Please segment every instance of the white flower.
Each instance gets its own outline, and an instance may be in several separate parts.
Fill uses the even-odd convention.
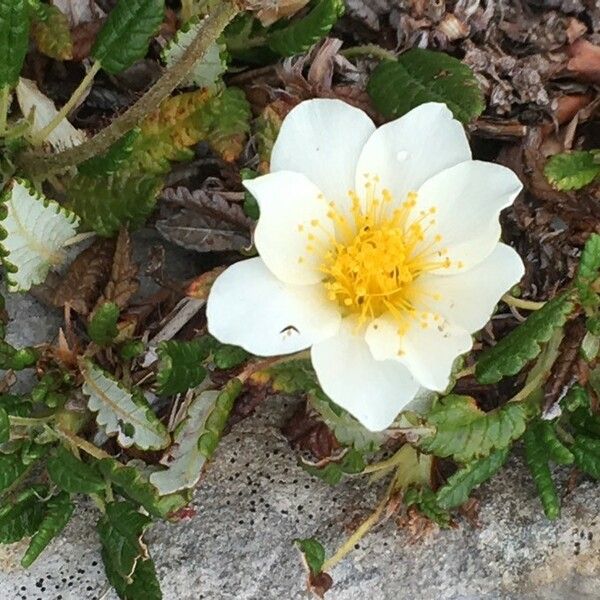
[[[471,334],[485,325],[501,295],[519,281],[525,271],[517,252],[500,242],[499,212],[512,203],[522,187],[514,173],[505,167],[472,159],[464,129],[443,103],[423,104],[401,118],[377,129],[365,113],[340,101],[319,99],[303,102],[286,117],[272,153],[271,173],[244,183],[258,201],[261,213],[254,237],[260,257],[233,264],[215,281],[207,305],[209,331],[221,341],[239,345],[255,355],[272,356],[296,352],[310,347],[312,363],[324,392],[372,431],[386,428],[422,387],[442,392],[448,385],[453,361],[472,347]]]

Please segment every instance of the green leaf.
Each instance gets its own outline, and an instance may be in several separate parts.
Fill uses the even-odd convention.
[[[560,502],[556,488],[553,480],[548,462],[547,453],[541,434],[538,422],[533,424],[528,428],[523,437],[524,441],[525,455],[526,461],[533,478],[547,518],[553,520],[559,517],[560,513]]]
[[[92,412],[97,412],[96,420],[99,425],[104,427],[107,434],[117,434],[117,440],[120,445],[127,448],[133,445],[144,450],[156,450],[164,448],[170,443],[170,437],[161,421],[157,418],[140,390],[129,391],[119,382],[89,360],[80,360],[80,367],[84,380],[82,391],[88,398],[88,407]]]
[[[456,119],[466,124],[482,113],[485,107],[484,97],[476,79],[470,68],[459,60],[441,52],[414,48],[404,53],[395,61],[387,60],[381,62],[373,72],[367,86],[367,90],[376,108],[388,119],[400,117],[419,105],[429,102],[440,102],[446,104]]]
[[[211,458],[221,438],[231,411],[235,401],[242,389],[242,383],[237,379],[231,379],[219,393],[212,409],[205,422],[205,429],[198,441],[198,451],[207,459]]]
[[[21,564],[25,569],[32,565],[42,552],[57,535],[59,535],[66,526],[70,519],[74,510],[74,505],[68,493],[62,492],[57,495],[52,497],[45,505],[45,513],[36,532],[33,536],[25,553],[21,561]]]
[[[213,351],[213,360],[216,367],[225,370],[230,369],[238,366],[244,363],[249,358],[249,354],[241,347],[227,344],[221,344]]]
[[[427,417],[428,424],[435,426],[436,432],[433,436],[421,439],[420,449],[441,457],[453,457],[457,462],[467,463],[478,457],[485,457],[493,451],[505,448],[514,440],[520,437],[524,432],[527,418],[527,408],[521,403],[508,403],[501,407],[487,413],[478,408],[474,399],[466,396],[451,395],[442,399],[432,408]]]
[[[87,328],[88,334],[92,341],[101,346],[110,346],[117,336],[119,332],[117,326],[120,314],[119,306],[112,302],[105,302],[96,310],[91,318]]]
[[[210,45],[206,52],[194,65],[179,87],[194,86],[201,88],[214,89],[220,81],[221,77],[227,70],[227,54],[225,45],[217,41]],[[165,47],[161,53],[161,57],[167,68],[171,68],[179,61],[202,27],[202,23],[197,17],[182,26],[175,36]]]
[[[107,567],[107,575],[110,582],[114,587],[119,597],[123,600],[162,600],[162,594],[153,561],[149,558],[137,562],[130,582],[126,579],[113,572],[109,573]],[[101,552],[105,566],[110,563],[110,559],[104,549]]]
[[[573,454],[568,447],[564,445],[557,435],[554,422],[543,420],[536,424],[536,433],[545,449],[548,456],[556,463],[560,465],[569,465],[574,462],[574,458]]]
[[[0,543],[8,544],[16,542],[25,537],[33,535],[37,530],[44,516],[44,504],[39,500],[38,495],[43,496],[47,494],[47,488],[44,486],[31,486],[20,494],[9,503],[0,508]]]
[[[99,461],[98,465],[101,472],[115,487],[121,495],[130,500],[139,504],[148,511],[151,515],[164,518],[186,505],[189,501],[180,494],[171,494],[160,497],[158,490],[138,468],[124,465],[112,458],[107,458]]]
[[[129,582],[139,560],[148,558],[147,549],[141,538],[145,530],[151,524],[151,519],[137,511],[130,502],[121,501],[107,504],[105,513],[98,523],[97,529],[100,536],[107,575],[110,581],[115,575]]]
[[[9,416],[6,410],[0,405],[0,444],[7,442],[10,438],[10,423]]]
[[[314,538],[307,538],[305,539],[295,539],[294,542],[298,547],[309,570],[312,575],[315,576],[321,573],[323,565],[325,561],[325,550],[322,544]]]
[[[362,454],[355,449],[351,449],[345,453],[339,462],[330,462],[324,467],[317,467],[301,461],[301,465],[308,473],[321,479],[331,485],[335,485],[340,482],[344,474],[357,474],[362,472],[366,465]]]
[[[105,481],[93,467],[83,462],[77,458],[63,446],[59,446],[54,455],[49,458],[47,464],[48,473],[51,479],[58,487],[67,492],[74,493],[96,494],[104,491],[106,487]]]
[[[186,417],[177,428],[174,435],[174,442],[160,462],[169,468],[150,474],[150,481],[159,491],[162,495],[172,493],[180,490],[193,488],[199,480],[208,457],[200,452],[199,443],[201,436],[207,432],[207,420],[215,408],[220,394],[219,390],[207,390],[196,395],[188,409]]]
[[[7,275],[10,291],[28,291],[32,285],[43,283],[51,267],[55,267],[63,263],[66,256],[63,249],[64,243],[75,235],[79,222],[78,216],[54,202],[37,193],[29,183],[22,180],[13,180],[0,198],[0,212],[2,220],[0,227],[0,251]]]
[[[317,0],[311,11],[303,18],[292,23],[284,28],[273,31],[268,37],[268,45],[274,51],[283,56],[291,56],[305,52],[322,39],[326,37],[333,26],[344,13],[344,0]]]
[[[214,342],[211,338],[205,337],[186,342],[173,340],[161,342],[156,349],[159,357],[159,368],[156,376],[157,392],[162,395],[172,395],[184,392],[199,385],[205,379],[207,372],[202,362],[208,358]]]
[[[593,233],[587,240],[582,253],[577,273],[575,280],[575,284],[579,294],[580,299],[585,308],[593,310],[598,308],[600,304],[600,298],[597,292],[592,287],[594,283],[600,276],[600,235]]]
[[[55,6],[42,3],[43,2],[36,2],[32,5],[32,19],[31,30],[32,36],[40,52],[51,58],[58,60],[72,60],[73,44],[69,20],[65,14]]]
[[[593,150],[589,151],[577,151],[558,154],[551,157],[546,164],[544,168],[544,173],[549,182],[557,189],[563,191],[580,189],[591,183],[600,173],[600,163],[598,160],[598,150]]]
[[[79,173],[92,177],[113,175],[124,165],[131,155],[136,141],[141,132],[139,128],[134,128],[123,136],[115,143],[111,146],[107,152],[101,155],[93,157],[82,163],[78,167]]]
[[[503,377],[516,374],[531,360],[535,358],[541,351],[541,344],[548,341],[556,329],[563,325],[574,308],[574,304],[569,295],[563,294],[550,301],[539,310],[531,314],[524,323],[512,331],[493,347],[483,352],[480,356],[476,366],[475,376],[480,383],[488,384],[500,381]]]
[[[575,438],[575,443],[571,448],[575,461],[575,465],[584,472],[596,479],[600,479],[600,440],[581,434],[577,434]]]
[[[582,406],[573,411],[570,417],[570,423],[577,431],[589,435],[600,436],[600,415],[591,412],[589,405],[589,398],[586,397],[587,402],[585,406]]]
[[[28,397],[12,394],[0,394],[0,407],[9,415],[23,417],[30,415],[32,408],[30,399]]]
[[[6,87],[12,88],[17,84],[28,48],[29,24],[28,4],[26,0],[0,0],[0,54],[2,58],[0,62],[0,90]]]
[[[443,509],[448,510],[459,506],[465,503],[468,499],[472,491],[481,484],[491,478],[503,465],[508,457],[509,451],[508,447],[498,450],[479,460],[466,465],[454,473],[448,480],[444,486],[437,490],[436,497],[438,505]]]
[[[27,465],[24,464],[19,453],[15,453],[9,454],[4,454],[0,453],[0,493],[8,488],[24,474],[27,470]]]
[[[77,175],[71,182],[68,189],[69,198],[72,208],[81,218],[83,223],[104,237],[113,237],[124,225],[134,229],[142,226],[155,207],[157,196],[162,187],[162,180],[157,176],[131,174],[126,171],[120,171],[112,175],[93,177],[81,174]]]
[[[104,70],[113,75],[125,70],[138,60],[142,59],[147,53],[150,41],[164,19],[165,4],[164,0],[119,0],[116,6],[110,13],[91,50],[91,57],[100,62]]]
[[[424,515],[432,521],[436,523],[443,528],[449,527],[451,523],[451,517],[449,513],[438,505],[436,495],[429,487],[419,488],[411,487],[404,493],[404,502],[406,507],[415,506]]]

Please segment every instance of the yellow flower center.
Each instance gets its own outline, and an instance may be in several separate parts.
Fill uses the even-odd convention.
[[[396,203],[388,190],[377,191],[378,178],[369,178],[366,184],[366,200],[362,202],[355,192],[349,192],[352,207],[346,215],[331,202],[328,216],[335,225],[336,235],[325,243],[318,236],[319,223],[314,221],[304,230],[308,231],[308,252],[319,252],[322,256],[321,270],[324,275],[323,281],[328,298],[339,305],[346,316],[356,316],[359,326],[386,313],[393,314],[401,334],[405,332],[410,320],[421,317],[422,326],[426,326],[426,297],[439,299],[439,295],[418,285],[419,276],[426,272],[450,267],[451,262],[447,255],[447,249],[441,247],[442,236],[434,233],[436,207],[423,211],[417,209],[417,193],[411,192],[403,203]]]

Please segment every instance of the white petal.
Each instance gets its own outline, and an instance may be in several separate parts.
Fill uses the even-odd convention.
[[[373,431],[379,431],[389,426],[403,407],[411,401],[420,387],[405,367],[395,360],[375,361],[362,335],[356,333],[352,324],[347,319],[342,322],[340,330],[336,336],[314,344],[311,351],[312,362],[323,390],[334,402],[349,412],[366,427]]]
[[[427,103],[419,106],[400,118],[378,128],[365,145],[358,162],[356,177],[356,189],[359,194],[364,188],[365,174],[380,176],[380,187],[389,189],[398,203],[404,201],[408,192],[414,192],[426,181],[435,174],[449,167],[470,159],[471,154],[467,138],[462,125],[454,119],[451,112],[443,103]]]
[[[423,275],[418,279],[420,288],[428,293],[427,304],[432,311],[439,312],[452,323],[472,333],[479,330],[489,321],[495,306],[503,294],[520,281],[524,273],[524,265],[518,253],[507,245],[500,243],[494,249],[490,255],[480,263],[468,271],[448,276],[429,274]],[[439,294],[439,300],[434,300],[431,294]]]
[[[435,224],[430,231],[430,235],[439,234],[443,237],[439,246],[448,249],[448,255],[453,265],[448,269],[440,269],[441,273],[447,274],[467,269],[479,263],[491,253],[499,241],[501,230],[499,219],[500,212],[512,203],[523,187],[514,172],[507,168],[493,163],[478,161],[467,161],[445,170],[425,182],[418,191],[417,210],[426,211],[435,208]]]
[[[385,315],[373,321],[369,326],[365,338],[373,355],[377,360],[394,359],[405,365],[422,386],[431,390],[444,391],[449,383],[449,378],[454,360],[472,347],[472,338],[468,332],[446,321],[441,320],[435,321],[433,315],[429,313],[419,314],[426,326],[422,326],[421,321],[413,321],[407,331],[401,335],[398,333],[399,325],[391,316]]]
[[[252,354],[263,356],[272,356],[296,352],[305,349],[315,342],[336,334],[340,323],[340,316],[333,303],[326,300],[322,286],[288,286],[273,276],[260,258],[253,258],[233,265],[217,278],[211,290],[207,306],[208,331],[222,342],[241,346]]]
[[[256,198],[260,208],[260,217],[254,235],[254,239],[257,250],[267,266],[275,276],[285,282],[293,284],[314,284],[321,281],[323,277],[318,268],[322,261],[322,254],[318,252],[321,244],[329,244],[328,238],[333,235],[333,225],[327,214],[329,208],[319,189],[302,174],[288,171],[281,171],[243,182],[245,186]],[[316,240],[310,240],[308,235],[314,235]],[[314,247],[312,253],[306,249],[310,246]]]
[[[329,99],[316,99],[303,102],[291,111],[285,119],[272,151],[271,162],[271,171],[289,170],[303,173],[322,190],[328,200],[338,203],[346,201],[348,191],[354,189],[355,172],[358,159],[364,145],[376,128],[370,119],[363,111],[339,100]]]

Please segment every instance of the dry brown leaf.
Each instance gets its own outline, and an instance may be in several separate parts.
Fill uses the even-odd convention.
[[[292,16],[307,5],[310,0],[247,0],[246,4],[248,9],[256,12],[259,19],[263,26],[268,27],[280,19]]]
[[[66,274],[58,285],[51,302],[57,306],[69,305],[75,311],[82,315],[88,315],[96,300],[109,279],[112,259],[115,247],[114,240],[98,239],[84,251],[80,253],[70,266]]]
[[[103,293],[97,301],[94,310],[106,302],[113,302],[121,309],[125,309],[131,299],[139,289],[139,282],[137,278],[138,270],[137,264],[133,262],[131,239],[129,233],[126,229],[121,229],[117,239],[111,269],[110,276]]]
[[[567,69],[576,77],[587,82],[598,84],[600,81],[600,46],[595,45],[583,39],[579,39],[569,47],[569,51],[570,59],[567,64]]]
[[[188,286],[186,290],[186,295],[192,298],[200,300],[207,300],[211,287],[218,277],[225,269],[225,267],[217,267],[209,271],[204,273],[192,280],[192,281]]]

